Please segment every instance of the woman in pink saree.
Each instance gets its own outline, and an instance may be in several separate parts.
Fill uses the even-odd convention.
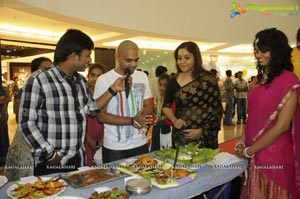
[[[248,170],[248,178],[245,185],[242,189],[241,198],[254,199],[264,199],[291,198],[296,199],[300,198],[300,169],[299,167],[300,159],[300,85],[299,80],[293,72],[293,66],[291,62],[291,48],[288,43],[288,40],[284,33],[276,29],[267,29],[257,33],[253,44],[254,48],[254,54],[257,60],[257,68],[258,70],[257,81],[254,88],[248,93],[248,119],[245,128],[245,133],[241,140],[236,145],[237,155],[241,157],[250,159],[250,164]]]

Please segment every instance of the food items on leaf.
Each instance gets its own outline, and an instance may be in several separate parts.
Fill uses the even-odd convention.
[[[104,192],[99,193],[96,191],[94,191],[88,199],[128,199],[130,196],[131,195],[124,190],[121,190],[117,188],[113,188],[112,190]]]
[[[211,161],[215,156],[216,155],[221,152],[219,148],[215,149],[205,148],[198,149],[198,144],[189,143],[186,147],[184,147],[180,146],[179,152],[178,154],[178,158],[177,163],[182,163],[186,166],[191,166],[197,164],[202,164]],[[156,152],[156,154],[161,157],[160,158],[164,159],[168,158],[174,160],[176,155],[176,149],[170,148],[169,149],[161,150]]]

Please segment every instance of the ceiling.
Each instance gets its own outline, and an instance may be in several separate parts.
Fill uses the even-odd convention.
[[[284,31],[289,38],[291,45],[295,45],[295,33],[299,27],[300,11],[297,10],[284,11],[280,13],[287,14],[291,13],[296,16],[276,16],[279,12],[273,11],[255,12],[243,1],[241,5],[246,10],[248,15],[239,14],[235,18],[230,18],[231,11],[234,7],[235,2],[214,0],[208,1],[189,0],[184,2],[177,0],[172,1],[162,0],[143,1],[135,0],[120,1],[116,0],[107,1],[103,0],[90,0],[89,3],[81,1],[65,0],[46,0],[42,1],[32,0],[0,0],[0,38],[7,40],[0,43],[6,48],[19,44],[8,40],[29,41],[34,43],[26,43],[27,48],[33,48],[53,50],[53,46],[64,32],[70,28],[80,29],[90,35],[94,42],[96,47],[115,48],[121,40],[130,39],[138,43],[143,52],[141,56],[142,62],[153,59],[160,59],[164,56],[170,56],[175,48],[183,41],[190,40],[197,42],[202,52],[206,54],[235,55],[241,56],[252,55],[252,40],[256,32],[262,29],[270,27],[276,27]],[[300,0],[289,0],[283,1],[273,0],[272,4],[298,5],[300,10]],[[252,0],[251,2],[262,4],[261,0]],[[274,16],[262,16],[270,13]],[[271,4],[269,0],[263,1]]]

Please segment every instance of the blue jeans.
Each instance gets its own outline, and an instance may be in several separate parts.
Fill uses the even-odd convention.
[[[247,119],[247,99],[245,98],[237,98],[237,109],[238,117],[238,121],[242,121],[240,120],[246,121]]]
[[[227,124],[232,124],[233,110],[233,106],[234,100],[233,96],[227,96],[226,99],[226,105],[224,115],[224,123]]]

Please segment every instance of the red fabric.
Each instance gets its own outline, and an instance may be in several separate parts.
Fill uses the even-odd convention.
[[[176,106],[175,102],[173,102],[171,107],[173,112],[174,114],[176,110]],[[168,126],[173,126],[173,122],[172,124],[171,120],[167,119],[165,121]]]
[[[90,116],[88,117],[87,128],[87,133],[91,136],[93,140],[98,140],[103,139],[104,132],[104,128],[103,124],[98,122],[96,117]],[[93,158],[96,151],[92,149],[90,145],[86,142],[85,143],[85,147],[87,160],[87,164],[88,166],[92,166],[93,162]]]

